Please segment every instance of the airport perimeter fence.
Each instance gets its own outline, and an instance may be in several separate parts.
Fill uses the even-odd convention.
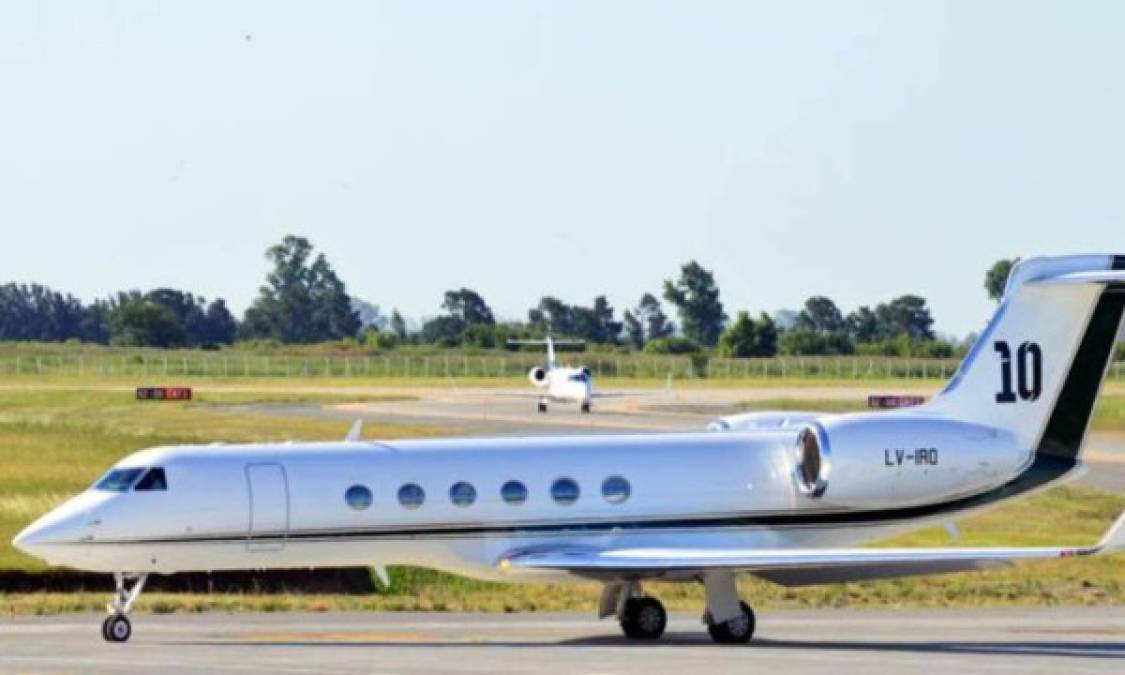
[[[124,351],[117,353],[80,354],[14,355],[0,356],[0,376],[132,377],[141,379],[166,378],[512,378],[525,376],[531,368],[542,365],[542,357],[534,354],[438,355],[401,354],[315,357],[194,352]],[[806,378],[855,380],[870,379],[944,379],[951,376],[960,362],[956,359],[917,359],[860,356],[788,357],[742,359],[604,355],[574,355],[573,362],[585,365],[596,378],[671,379],[737,379]],[[1115,362],[1110,369],[1110,378],[1125,379],[1125,362]]]

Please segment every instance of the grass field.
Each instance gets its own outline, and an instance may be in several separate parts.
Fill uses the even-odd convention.
[[[35,377],[29,380],[0,377],[0,569],[42,571],[42,563],[18,553],[8,545],[17,530],[53,505],[85,487],[112,462],[137,449],[160,444],[340,438],[347,432],[348,421],[234,412],[227,406],[250,402],[329,403],[409,397],[377,380],[362,384],[346,379],[334,393],[329,381],[310,382],[306,391],[294,391],[294,380],[260,380],[244,390],[204,391],[191,403],[137,403],[128,389],[136,380],[98,381],[96,390],[85,380]],[[789,590],[751,579],[743,579],[744,592],[762,606],[918,606],[1086,603],[1125,603],[1125,557],[1118,555],[1091,559],[1040,562],[980,573]],[[597,594],[596,586],[504,586],[461,579],[432,572],[404,568],[392,570],[392,588],[366,595],[248,594],[229,595],[145,594],[140,611],[396,609],[509,611],[563,609],[593,610]],[[959,545],[1022,545],[1081,544],[1093,542],[1125,504],[1125,497],[1082,487],[1064,487],[962,521]],[[106,593],[6,593],[0,588],[0,612],[25,613],[97,609],[105,605]],[[797,380],[797,387],[810,387],[810,397],[787,395],[745,403],[742,408],[807,408],[838,411],[862,408],[870,382],[864,382],[854,398],[818,398],[818,387],[850,385],[830,380]],[[1100,400],[1094,426],[1099,429],[1125,430],[1125,389],[1114,382]],[[670,586],[654,589],[673,609],[698,609],[702,600],[698,587]],[[394,438],[454,432],[450,429],[369,425],[364,436]],[[934,545],[951,543],[945,531],[934,527],[884,544]],[[887,382],[887,390],[902,391],[901,382]],[[233,386],[229,380],[208,380],[218,386]],[[624,379],[609,386],[630,386],[636,382]],[[450,386],[446,380],[435,380],[433,386]]]

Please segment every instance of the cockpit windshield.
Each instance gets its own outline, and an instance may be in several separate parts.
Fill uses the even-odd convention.
[[[102,479],[95,484],[95,489],[104,491],[117,492],[126,492],[141,474],[145,471],[145,467],[132,467],[130,468],[119,468],[110,470]]]
[[[167,489],[167,482],[164,469],[160,467],[153,467],[137,482],[134,491],[163,491]]]
[[[588,382],[588,377],[587,372],[583,371],[578,373],[571,375],[568,379],[573,382]]]

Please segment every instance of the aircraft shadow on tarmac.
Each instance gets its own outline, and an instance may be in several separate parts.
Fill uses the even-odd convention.
[[[599,636],[552,641],[489,641],[381,640],[228,640],[175,642],[175,644],[215,647],[227,646],[292,647],[350,647],[354,648],[391,647],[435,649],[496,647],[515,648],[599,647],[642,648],[673,648],[691,646],[706,646],[719,649],[791,649],[806,652],[812,651],[899,652],[1079,658],[1125,660],[1125,642],[1065,641],[928,641],[888,642],[884,641],[756,639],[748,645],[714,645],[707,637],[686,633],[679,634],[669,633],[656,642],[637,642],[614,636]]]

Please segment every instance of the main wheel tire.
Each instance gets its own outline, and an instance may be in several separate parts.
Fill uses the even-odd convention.
[[[591,404],[589,403],[582,403],[580,408],[582,413],[587,413],[587,414],[591,412]]]
[[[754,633],[756,625],[756,619],[752,608],[743,602],[739,602],[742,610],[742,616],[720,623],[708,623],[708,631],[714,641],[721,644],[743,644],[750,641]]]
[[[667,614],[662,604],[657,599],[649,597],[630,598],[626,602],[620,622],[624,634],[631,639],[646,640],[655,640],[661,637],[665,630],[667,622]]]
[[[124,642],[128,641],[131,635],[131,623],[126,616],[119,614],[115,614],[108,617],[103,624],[103,637],[110,642]]]

